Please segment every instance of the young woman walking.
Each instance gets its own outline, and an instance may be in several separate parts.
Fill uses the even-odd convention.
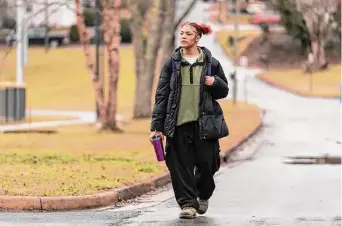
[[[208,49],[197,45],[201,37],[211,33],[211,28],[207,25],[199,24],[192,22],[186,22],[181,25],[180,36],[181,40],[180,47],[175,50],[170,58],[165,62],[160,75],[155,98],[155,103],[152,115],[150,140],[156,136],[166,137],[165,160],[170,173],[173,188],[176,200],[181,209],[180,218],[196,218],[196,213],[203,214],[207,211],[209,200],[215,189],[214,175],[220,168],[219,145],[219,139],[228,136],[229,132],[220,106],[216,100],[227,97],[229,91],[226,77],[219,61],[213,57]]]

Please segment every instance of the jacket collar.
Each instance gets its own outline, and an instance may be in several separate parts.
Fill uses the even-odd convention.
[[[177,61],[181,61],[182,59],[182,55],[180,51],[181,49],[181,47],[179,47],[173,51],[172,56],[171,56],[173,60]],[[199,47],[202,51],[204,55],[204,59],[207,63],[209,60],[212,56],[211,52],[205,47],[203,47],[199,46],[198,49]]]
[[[204,63],[204,54],[202,50],[203,49],[198,48],[199,50],[199,56],[197,58],[196,62],[200,63]],[[182,52],[182,50],[180,50],[180,52],[182,57],[181,61],[182,59],[182,63],[187,63],[187,61]]]

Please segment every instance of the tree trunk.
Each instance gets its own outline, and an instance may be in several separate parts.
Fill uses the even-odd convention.
[[[104,37],[107,51],[108,55],[109,85],[108,98],[106,111],[107,115],[107,119],[103,129],[109,129],[115,131],[122,131],[118,128],[116,120],[117,108],[117,104],[118,96],[117,96],[119,73],[119,62],[120,32],[120,6],[121,0],[114,0],[113,5],[110,5],[110,0],[106,0],[103,2],[104,6],[104,20],[105,32]]]
[[[139,117],[140,112],[144,109],[144,101],[140,101],[146,99],[145,95],[146,87],[142,82],[142,76],[144,73],[144,58],[146,49],[145,44],[146,38],[143,33],[142,28],[144,22],[144,18],[145,14],[141,12],[137,3],[138,2],[133,2],[132,8],[132,22],[131,27],[134,51],[135,59],[135,69],[136,81],[135,94],[134,113],[134,117]],[[146,114],[144,111],[142,114]]]
[[[164,15],[165,3],[164,1],[154,0],[150,17],[151,18],[148,33],[146,51],[137,50],[136,53],[141,54],[142,52],[146,52],[145,56],[136,55],[136,59],[143,59],[143,61],[138,63],[138,68],[136,76],[137,80],[136,95],[134,113],[134,118],[146,118],[151,116],[151,110],[152,106],[151,99],[152,95],[153,81],[155,76],[156,58],[157,60],[158,50],[160,45],[162,28]],[[139,35],[139,31],[132,33],[135,35]],[[135,42],[137,37],[135,37]]]
[[[131,0],[129,3],[132,14],[132,25],[131,25],[135,55],[136,88],[135,92],[134,118],[144,118],[152,116],[151,115],[152,104],[151,106],[153,82],[155,75],[155,71],[156,61],[161,42],[161,33],[165,31],[162,27],[166,28],[163,21],[165,16],[161,11],[175,10],[175,2],[170,0],[165,1],[152,0],[153,4],[149,22],[149,29],[147,37],[146,39],[144,35],[142,29],[145,17],[145,11],[138,7],[140,2],[145,0]],[[163,60],[170,54],[175,45],[175,32],[178,26],[191,10],[191,9],[195,4],[197,0],[192,0],[180,18],[174,23],[174,13],[170,17],[170,22],[172,17],[173,26],[170,26],[167,36],[163,38],[163,45],[169,38],[171,43],[165,51],[169,54],[162,54],[165,56]],[[170,10],[169,8],[169,4],[173,4]],[[165,7],[168,7],[164,10],[161,10]]]
[[[319,46],[318,40],[313,40],[311,44],[312,51],[314,58],[314,62],[316,62],[318,58]]]
[[[171,31],[171,27],[170,26],[170,30],[167,31],[172,33],[172,34],[170,42],[170,49],[166,51],[169,51],[169,53],[172,53],[173,49],[175,49],[177,45],[175,42],[176,42],[176,35],[177,29],[180,24],[186,17],[191,11],[191,10],[195,5],[197,1],[198,0],[192,0],[187,7],[183,13],[177,20],[173,25],[173,31]],[[175,11],[176,5],[175,1],[171,1],[167,4],[172,4],[167,6],[174,12],[171,14],[173,18],[172,19],[174,22],[175,18]]]
[[[95,67],[91,53],[88,41],[89,41],[89,35],[85,27],[83,14],[81,9],[80,0],[75,0],[75,10],[77,18],[77,25],[80,36],[80,41],[83,48],[84,53],[86,61],[86,64],[89,72],[93,87],[95,91],[95,95],[96,101],[99,107],[99,111],[100,115],[99,119],[102,124],[106,122],[106,108],[103,95],[102,94],[101,84],[96,75]]]
[[[332,22],[330,18],[336,10],[336,6],[338,5],[338,1],[334,0],[328,0],[324,1],[316,0],[307,1],[301,0],[297,0],[296,2],[298,10],[302,12],[304,20],[310,36],[312,50],[314,57],[316,68],[325,69],[328,63],[326,58],[325,53],[324,45],[327,39],[330,30],[332,26]]]
[[[175,24],[174,28],[174,32],[175,32],[177,28],[180,24],[191,11],[191,10],[195,5],[197,1],[198,0],[192,0],[191,2],[186,9],[182,15],[177,21]]]
[[[166,15],[164,19],[163,29],[162,36],[162,42],[161,46],[162,52],[162,56],[161,63],[164,64],[167,58],[171,55],[174,48],[174,29],[175,9],[175,1],[171,0],[167,0],[166,3],[166,7],[167,11]]]
[[[327,67],[328,63],[326,57],[324,43],[320,42],[319,44],[318,59],[317,57],[320,69],[325,69]]]

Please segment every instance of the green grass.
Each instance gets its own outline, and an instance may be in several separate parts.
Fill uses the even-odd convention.
[[[299,69],[288,71],[280,71],[272,70],[266,73],[259,76],[259,78],[272,83],[285,89],[291,92],[297,93],[301,95],[323,97],[339,97],[340,95],[341,68],[341,65],[333,65],[327,70],[323,71],[319,71],[312,74],[312,90],[310,90],[310,78],[309,74],[303,75],[303,70]]]
[[[29,150],[15,150],[6,151],[0,155],[0,162],[2,170],[0,176],[0,195],[26,195],[47,196],[72,195],[91,194],[95,192],[131,184],[148,178],[163,171],[164,167],[151,159],[149,161],[144,159],[148,153],[141,150],[131,151],[126,151],[119,150],[96,153],[63,153],[50,150],[41,151]]]
[[[95,110],[95,101],[94,94],[89,73],[87,70],[85,60],[82,49],[78,47],[65,49],[66,48],[53,49],[45,54],[43,48],[29,48],[29,52],[28,64],[25,68],[24,73],[24,79],[27,89],[27,106],[31,108],[67,110]],[[123,111],[127,110],[127,103],[132,103],[134,96],[135,83],[134,68],[134,57],[132,48],[128,47],[120,49],[120,56],[121,60],[120,64],[119,97],[121,101],[119,103],[119,111]],[[15,81],[16,75],[16,57],[15,50],[13,50],[7,58],[0,74],[0,81]],[[4,56],[4,50],[0,50],[0,56]],[[96,53],[93,48],[91,53]]]

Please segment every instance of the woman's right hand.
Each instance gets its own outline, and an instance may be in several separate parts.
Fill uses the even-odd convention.
[[[160,136],[163,141],[164,137],[164,136],[162,132],[156,131],[152,131],[149,137],[150,142],[152,143],[153,141],[153,137]]]

